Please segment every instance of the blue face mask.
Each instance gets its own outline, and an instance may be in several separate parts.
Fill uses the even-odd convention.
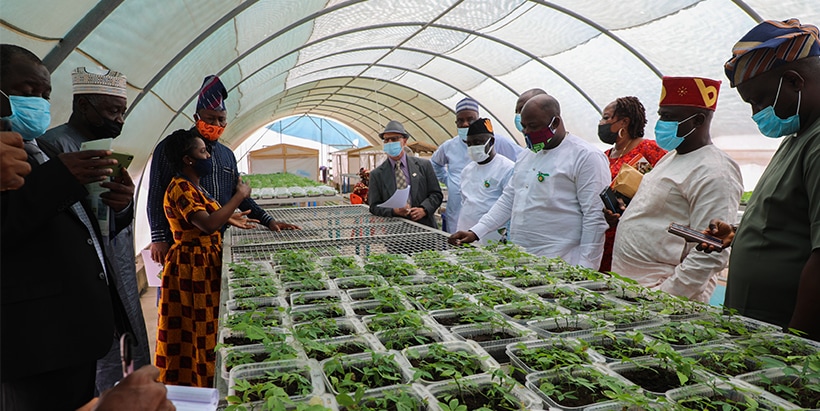
[[[468,127],[466,128],[457,128],[458,135],[462,141],[466,142],[467,137],[467,133],[469,129]]]
[[[695,114],[679,122],[658,120],[655,126],[655,136],[657,145],[668,152],[675,149],[683,142],[685,138],[693,132],[697,127],[691,129],[685,136],[677,137],[679,125],[695,117],[698,114]]]
[[[391,157],[398,157],[402,151],[401,142],[398,141],[394,142],[385,143],[383,149],[386,154]]]
[[[772,138],[777,138],[796,133],[800,128],[799,112],[801,101],[801,91],[798,91],[798,102],[797,111],[793,116],[783,119],[776,115],[774,108],[778,100],[783,78],[781,77],[775,100],[773,104],[754,114],[752,118],[757,125],[760,132],[765,136]]]
[[[196,174],[200,177],[204,177],[212,174],[213,170],[213,160],[211,156],[206,159],[199,159],[193,164],[193,168]]]
[[[43,134],[47,129],[51,121],[50,114],[50,103],[42,97],[11,96],[1,93],[9,99],[12,115],[2,118],[10,122],[12,131],[19,133],[25,141],[29,141],[33,140]]]
[[[519,132],[523,132],[523,126],[521,122],[521,115],[520,113],[516,113],[515,116],[515,120],[514,118],[515,125]]]

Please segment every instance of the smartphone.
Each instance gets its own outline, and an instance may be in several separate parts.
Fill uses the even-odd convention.
[[[116,166],[112,167],[113,172],[110,176],[117,178],[121,176],[121,168],[127,168],[132,161],[134,156],[129,154],[116,153],[112,153],[112,154],[103,158],[108,159],[116,159],[118,163]]]
[[[606,187],[599,195],[602,200],[604,204],[605,208],[616,214],[621,214],[622,211],[618,202],[616,193],[609,187]]]
[[[702,232],[695,230],[690,227],[678,224],[673,222],[669,225],[668,230],[669,233],[677,235],[685,239],[690,242],[705,243],[719,249],[723,249],[723,243],[721,239],[710,235],[703,234]]]
[[[132,337],[130,333],[126,332],[121,335],[120,340],[120,351],[122,364],[123,378],[134,372],[134,363],[132,355]]]

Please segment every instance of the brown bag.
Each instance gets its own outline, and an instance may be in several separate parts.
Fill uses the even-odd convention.
[[[613,190],[631,199],[635,195],[642,180],[643,174],[634,167],[626,163],[624,163],[612,183],[611,186]]]

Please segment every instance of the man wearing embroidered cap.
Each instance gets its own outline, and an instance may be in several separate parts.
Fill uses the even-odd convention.
[[[112,191],[133,192],[133,183],[108,181],[117,160],[102,158],[112,153],[107,150],[88,150],[62,154],[37,140],[50,123],[48,98],[51,94],[50,73],[37,56],[24,48],[0,43],[0,116],[25,140],[24,145],[31,171],[22,187],[0,194],[1,221],[0,246],[0,337],[0,410],[57,410],[78,408],[94,397],[96,361],[108,352],[115,332],[131,331],[115,287],[116,276],[93,213],[87,205],[88,185],[104,183]]]
[[[703,227],[714,215],[734,222],[742,189],[742,181],[739,167],[729,156],[712,144],[710,134],[710,124],[717,104],[720,82],[711,79],[692,77],[663,77],[658,119],[655,128],[655,137],[658,145],[669,152],[657,162],[652,172],[645,175],[635,196],[619,221],[613,248],[612,271],[635,280],[645,286],[701,302],[708,302],[717,284],[717,275],[726,265],[729,256],[710,255],[691,251],[695,245],[667,232],[668,225],[673,222],[693,227]]]
[[[384,143],[384,150],[388,158],[371,171],[368,195],[369,210],[372,214],[387,217],[402,217],[438,229],[434,214],[440,205],[443,197],[433,169],[429,161],[421,158],[409,156],[405,150],[407,140],[409,136],[402,124],[397,121],[389,121],[384,130],[379,136]],[[410,190],[408,198],[408,206],[404,207],[387,208],[378,206],[391,197],[399,189],[403,189],[409,186]]]
[[[445,230],[452,233],[456,232],[462,202],[461,195],[461,175],[463,168],[471,162],[467,154],[466,138],[468,127],[479,118],[479,105],[474,99],[465,98],[456,103],[456,122],[458,135],[442,143],[432,156],[431,161],[438,180],[447,185],[447,199],[445,215]],[[514,162],[522,148],[506,136],[495,135],[495,146],[496,152]]]
[[[732,245],[725,305],[753,318],[806,332],[811,339],[820,340],[820,210],[820,41],[817,27],[792,19],[784,21],[765,21],[757,25],[735,44],[731,58],[725,65],[726,75],[743,100],[750,104],[754,120],[763,135],[773,138],[783,137],[783,141],[758,182],[735,236],[729,221],[713,221],[706,232],[723,237],[726,245]]]
[[[457,230],[468,230],[474,226],[484,214],[488,212],[499,198],[512,177],[514,166],[514,162],[505,157],[497,155],[495,148],[495,140],[491,119],[478,119],[471,124],[468,130],[466,143],[469,157],[471,161],[462,171],[461,177],[462,211],[459,215]],[[499,241],[503,236],[497,231],[489,233],[479,241],[484,245],[488,241]]]
[[[227,112],[225,101],[228,97],[227,89],[216,75],[208,75],[199,89],[193,128],[204,139],[211,156],[210,173],[201,177],[201,186],[221,204],[226,204],[234,194],[239,173],[233,151],[218,140],[227,125]],[[164,159],[165,138],[155,148],[151,166],[147,210],[152,236],[151,250],[152,259],[159,263],[163,262],[173,240],[168,221],[164,213],[163,200],[166,189],[174,174],[170,166]],[[297,229],[297,226],[282,222],[277,222],[251,199],[247,197],[240,206],[240,210],[247,212],[250,219],[258,220],[272,231]]]
[[[116,71],[79,67],[71,72],[73,96],[72,113],[68,122],[50,130],[37,139],[40,145],[58,152],[69,153],[80,151],[82,143],[89,141],[120,136],[124,121],[124,116],[127,106],[127,83],[124,75]],[[151,363],[146,329],[140,301],[140,295],[136,277],[133,229],[133,205],[134,185],[127,170],[123,168],[119,176],[103,184],[110,190],[99,195],[110,208],[109,229],[102,231],[104,249],[113,266],[112,275],[119,297],[125,308],[134,332],[135,342],[133,357],[137,368]],[[107,390],[122,378],[122,368],[119,351],[119,341],[113,338],[107,355],[98,361],[96,385],[97,394]]]

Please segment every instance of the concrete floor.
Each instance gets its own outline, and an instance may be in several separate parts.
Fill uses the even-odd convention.
[[[153,363],[154,356],[156,348],[157,322],[158,317],[157,302],[157,292],[158,288],[154,287],[148,287],[146,291],[141,296],[140,300],[144,316],[150,350],[151,362]]]

